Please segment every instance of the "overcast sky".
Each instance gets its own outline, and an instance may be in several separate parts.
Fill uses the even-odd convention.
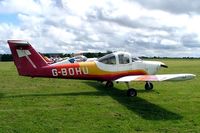
[[[200,57],[200,0],[117,0],[0,0],[0,53],[10,53],[5,40],[12,39],[21,39],[26,40],[33,44],[34,48],[41,52],[64,52],[66,53],[82,51],[105,51],[109,50],[116,51],[127,51],[137,56],[168,56],[172,57],[191,56]]]

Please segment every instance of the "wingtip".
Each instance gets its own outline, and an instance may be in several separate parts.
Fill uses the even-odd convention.
[[[195,74],[191,74],[191,76],[195,78],[197,76]]]
[[[188,79],[193,79],[197,76],[194,74],[186,74],[186,77],[188,77]]]

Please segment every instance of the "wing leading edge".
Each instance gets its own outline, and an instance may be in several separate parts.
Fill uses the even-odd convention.
[[[115,80],[117,82],[124,82],[139,81],[180,81],[193,79],[196,75],[192,74],[165,74],[161,75],[145,75],[129,76],[125,76]]]

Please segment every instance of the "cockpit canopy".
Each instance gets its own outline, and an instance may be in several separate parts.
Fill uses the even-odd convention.
[[[111,65],[120,64],[129,64],[129,63],[141,60],[142,59],[137,58],[139,57],[134,57],[130,55],[132,54],[125,52],[114,52],[116,53],[112,53],[104,56],[98,59],[98,61],[102,63]]]
[[[114,54],[110,54],[106,55],[98,59],[99,62],[106,64],[116,64],[116,58]]]

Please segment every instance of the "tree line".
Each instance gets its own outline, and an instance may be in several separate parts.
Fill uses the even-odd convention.
[[[74,55],[75,54],[71,54],[55,53],[43,53],[41,54],[49,58],[54,57],[58,58],[57,57],[63,58],[66,57],[73,57]],[[86,56],[88,58],[98,58],[110,53],[113,53],[110,51],[109,51],[102,53],[103,52],[93,53],[84,53],[80,55],[82,55]],[[13,61],[13,58],[11,54],[0,54],[0,61]],[[179,59],[176,57],[156,57],[158,56],[150,57],[143,56],[139,58],[144,59]],[[183,59],[197,59],[197,57],[180,57]],[[199,56],[198,59],[200,58]]]

